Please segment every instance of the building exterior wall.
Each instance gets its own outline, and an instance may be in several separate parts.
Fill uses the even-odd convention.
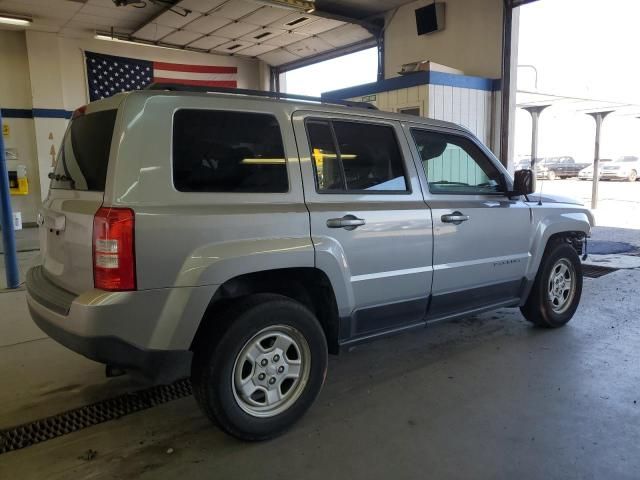
[[[443,85],[429,85],[428,98],[428,111],[426,117],[451,122],[464,126],[472,132],[488,147],[495,151],[495,144],[492,134],[494,119],[494,103],[495,93],[490,91],[470,89]]]
[[[494,149],[495,145],[492,126],[495,113],[494,102],[495,92],[484,90],[464,88],[448,85],[440,85],[427,84],[400,89],[385,91],[366,96],[352,97],[348,100],[358,101],[367,100],[381,110],[400,113],[407,109],[419,109],[420,116],[456,123],[467,128],[477,136],[489,148]]]

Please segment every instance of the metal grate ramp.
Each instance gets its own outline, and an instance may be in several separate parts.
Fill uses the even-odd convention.
[[[591,278],[598,278],[609,273],[619,270],[616,268],[598,265],[584,264],[582,266],[583,276]]]
[[[0,454],[16,450],[81,430],[85,428],[112,420],[184,397],[190,396],[192,392],[192,387],[189,379],[183,379],[168,385],[155,386],[141,391],[126,394],[75,409],[56,415],[0,431]]]

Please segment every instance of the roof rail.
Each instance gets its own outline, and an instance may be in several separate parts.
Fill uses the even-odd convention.
[[[195,86],[170,83],[152,83],[145,89],[150,90],[160,90],[184,92],[195,92],[218,93],[264,97],[278,99],[298,100],[302,101],[359,108],[377,110],[377,107],[369,103],[365,102],[342,100],[329,100],[317,97],[266,91],[220,87]]]

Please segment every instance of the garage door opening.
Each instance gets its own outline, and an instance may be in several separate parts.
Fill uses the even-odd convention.
[[[281,90],[286,93],[320,97],[323,92],[374,82],[377,80],[378,62],[378,49],[374,47],[289,71],[281,74],[280,80]]]
[[[615,240],[640,245],[637,241],[640,224],[640,138],[637,133],[640,122],[640,99],[636,80],[640,72],[638,63],[629,60],[626,54],[628,47],[638,44],[635,25],[640,12],[640,3],[619,0],[603,3],[598,0],[567,0],[563,2],[542,0],[520,7],[518,57],[517,106],[515,120],[515,169],[530,168],[533,130],[531,109],[545,107],[538,117],[536,167],[539,189],[545,194],[556,194],[576,198],[594,209],[598,227],[618,228],[618,236],[611,235],[603,240]],[[598,166],[594,168],[596,125],[592,113],[609,112],[602,122]],[[545,35],[540,34],[540,25],[544,25]],[[601,180],[592,185],[594,175]]]

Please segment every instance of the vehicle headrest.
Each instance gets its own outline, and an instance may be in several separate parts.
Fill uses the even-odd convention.
[[[421,151],[421,157],[423,161],[424,161],[441,156],[445,150],[447,146],[447,142],[443,140],[433,138],[428,140],[430,141],[424,143],[423,147]]]

